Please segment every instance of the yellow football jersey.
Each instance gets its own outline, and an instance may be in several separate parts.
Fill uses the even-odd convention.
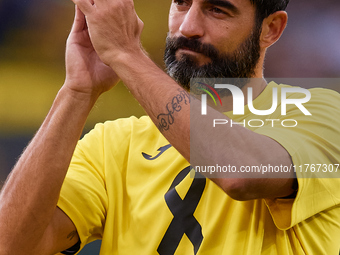
[[[305,178],[304,171],[297,170],[299,189],[295,199],[263,199],[242,202],[233,200],[208,178],[191,178],[189,164],[163,136],[148,117],[137,118],[132,117],[99,124],[78,143],[63,187],[58,205],[73,221],[78,231],[81,241],[81,247],[97,239],[102,239],[101,255],[128,254],[155,254],[166,255],[171,254],[228,255],[240,254],[245,255],[266,254],[338,254],[340,245],[340,178]],[[280,127],[272,128],[270,122],[259,128],[247,127],[256,132],[273,138],[286,148],[296,166],[307,164],[325,164],[329,165],[339,163],[340,155],[340,122],[339,95],[332,91],[317,89],[311,90],[313,98],[305,105],[313,115],[308,118],[302,117],[294,107],[288,109],[286,119],[297,119],[298,126],[291,128]],[[279,85],[270,83],[260,96],[254,100],[254,108],[259,109],[270,109],[271,90]],[[255,117],[247,110],[245,116],[235,118],[231,113],[226,113],[237,121],[248,120]],[[276,111],[270,116],[256,116],[256,119],[282,119],[280,113]]]

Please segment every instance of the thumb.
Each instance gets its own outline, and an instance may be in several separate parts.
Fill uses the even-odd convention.
[[[82,11],[81,11],[77,5],[75,5],[75,16],[71,31],[72,32],[79,32],[84,30],[87,29],[87,25],[86,21],[85,16]]]

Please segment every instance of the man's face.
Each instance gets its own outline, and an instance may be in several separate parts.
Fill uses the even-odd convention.
[[[255,9],[251,4],[249,0],[189,0],[183,1],[177,0],[173,0],[171,7],[169,18],[169,31],[164,58],[168,73],[172,77],[185,89],[190,89],[190,78],[196,77],[213,78],[249,78],[254,76],[256,66],[260,56],[260,52],[259,39],[261,31],[255,24]]]

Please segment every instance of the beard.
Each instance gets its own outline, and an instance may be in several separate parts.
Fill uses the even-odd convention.
[[[193,78],[240,78],[237,86],[241,88],[246,84],[248,79],[254,77],[255,73],[255,69],[260,57],[260,40],[261,28],[255,27],[252,32],[240,45],[236,50],[230,53],[222,53],[210,44],[202,43],[197,39],[189,39],[185,37],[179,37],[171,38],[168,34],[166,41],[166,47],[164,55],[164,61],[167,72],[175,81],[185,89],[189,91],[190,89],[190,80]],[[176,51],[181,48],[185,48],[202,54],[211,59],[209,63],[200,66],[197,60],[193,55],[183,54],[179,60],[176,57]]]

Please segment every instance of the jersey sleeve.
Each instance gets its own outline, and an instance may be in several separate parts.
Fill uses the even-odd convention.
[[[339,165],[340,161],[340,97],[338,93],[330,90],[320,89],[312,89],[312,100],[305,105],[307,109],[311,112],[312,116],[304,116],[299,109],[288,109],[286,119],[295,119],[299,124],[293,128],[284,127],[272,128],[265,127],[257,129],[255,132],[269,137],[275,140],[283,146],[291,156],[293,164],[291,167],[291,172],[295,170],[298,182],[298,192],[295,199],[266,199],[266,202],[275,223],[279,229],[287,229],[307,219],[312,216],[329,209],[333,207],[339,207],[340,201],[340,169]]]
[[[74,153],[68,172],[61,191],[58,207],[68,215],[75,225],[81,241],[81,249],[88,243],[102,237],[106,215],[108,203],[105,180],[105,174],[103,164],[104,160],[103,143],[103,124],[97,124],[94,130],[85,135],[83,139],[79,141]]]

